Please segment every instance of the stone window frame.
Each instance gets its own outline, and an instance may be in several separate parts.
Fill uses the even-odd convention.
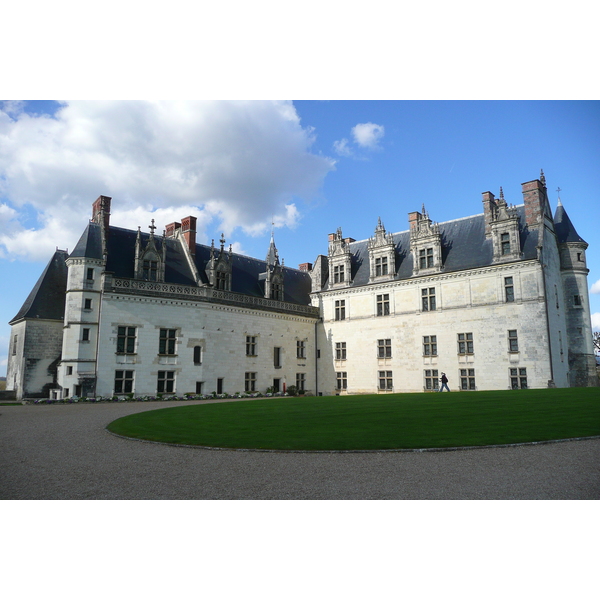
[[[336,342],[335,345],[335,360],[347,360],[347,351],[346,342]]]
[[[136,326],[120,325],[117,328],[116,353],[119,354],[135,354],[137,337],[137,330]]]
[[[346,282],[345,281],[345,266],[344,264],[340,264],[333,267],[334,281],[333,280],[334,285],[338,284]]]
[[[508,349],[509,353],[518,353],[519,351],[518,334],[518,330],[508,330]]]
[[[431,312],[437,310],[436,293],[436,287],[427,287],[425,288],[421,288],[421,308],[423,312]]]
[[[301,372],[297,372],[299,373],[296,373],[296,389],[298,392],[303,391],[305,391],[306,379],[306,373]]]
[[[120,369],[115,371],[114,386],[114,394],[122,394],[133,393],[134,389],[135,371],[131,369],[131,370]]]
[[[381,316],[390,316],[390,294],[376,294],[376,316],[380,317]]]
[[[346,308],[345,304],[345,300],[335,300],[334,309],[335,307],[335,319],[336,321],[340,321],[345,320],[346,317],[345,312]]]
[[[429,390],[435,391],[439,390],[440,385],[439,380],[439,373],[438,369],[424,369],[424,389]]]
[[[339,371],[341,372],[336,372],[336,388],[338,391],[343,390],[347,390],[347,372]]]
[[[437,335],[428,335],[423,337],[423,356],[437,356]]]
[[[256,392],[257,372],[245,372],[245,392]]]
[[[524,367],[509,367],[509,373],[510,389],[528,389],[527,373],[527,369]]]
[[[196,345],[193,349],[193,361],[194,365],[202,365],[203,359],[203,347],[200,345]]]
[[[302,340],[297,340],[296,349],[296,354],[298,359],[306,359],[306,341]]]
[[[509,277],[504,277],[504,292],[505,302],[515,302],[514,285],[514,280],[512,276],[507,276]]]
[[[375,277],[387,276],[389,272],[388,257],[386,256],[381,256],[379,257],[375,257]]]
[[[246,335],[246,357],[257,357],[257,342],[258,336],[254,335]]]
[[[388,391],[393,390],[393,371],[389,370],[378,370],[378,390],[383,391]]]
[[[159,328],[159,349],[158,354],[162,356],[177,356],[177,334],[178,330],[175,328]]]
[[[457,333],[457,339],[458,355],[470,355],[474,354],[473,332],[469,332],[465,333]]]
[[[157,393],[175,393],[175,389],[176,379],[174,370],[160,370],[157,374]]]
[[[391,338],[387,338],[383,339],[377,339],[377,359],[383,359],[392,358],[392,349]]]
[[[476,388],[475,369],[473,368],[466,368],[462,369],[459,369],[459,375],[460,387],[461,391],[472,391],[478,389]]]

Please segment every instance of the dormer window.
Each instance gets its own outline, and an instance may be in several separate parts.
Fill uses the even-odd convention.
[[[375,272],[376,278],[388,274],[388,258],[386,257],[375,258]]]
[[[148,260],[143,260],[143,279],[151,281],[157,281],[158,261]]]
[[[344,265],[339,265],[334,267],[334,283],[340,283],[344,282]]]
[[[434,266],[434,261],[433,248],[428,248],[426,249],[421,249],[419,252],[419,263],[420,261],[419,267],[420,269],[431,268]]]
[[[225,272],[218,271],[216,274],[216,289],[219,290],[227,290],[228,276],[229,275]]]
[[[511,251],[510,237],[510,233],[502,233],[501,236],[501,253],[504,257],[504,255],[509,255]]]

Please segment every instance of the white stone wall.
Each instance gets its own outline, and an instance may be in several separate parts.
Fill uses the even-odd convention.
[[[377,393],[378,370],[392,371],[394,392],[423,391],[425,368],[446,372],[453,390],[459,389],[460,369],[475,369],[475,381],[478,390],[507,389],[510,385],[510,368],[527,368],[528,387],[546,388],[550,375],[544,296],[540,267],[536,260],[465,272],[414,279],[318,294],[313,296],[313,305],[322,302],[324,317],[319,337],[321,356],[319,377],[323,393],[335,393],[337,371],[348,372],[348,393]],[[421,289],[435,287],[437,310],[427,312],[421,311]],[[474,354],[465,356],[458,355],[458,333],[473,333]],[[390,316],[376,317],[376,296],[380,294],[390,294]],[[423,336],[437,336],[438,356],[430,357],[423,356]],[[392,359],[377,358],[377,339],[391,339]],[[515,301],[507,303],[504,299],[504,277],[513,277]],[[335,300],[346,300],[346,317],[345,321],[335,321]],[[509,353],[508,330],[518,330],[519,352]],[[347,360],[335,361],[335,342],[346,342]]]
[[[306,390],[316,393],[315,364],[315,319],[212,303],[107,293],[103,297],[98,364],[98,395],[109,396],[114,393],[115,370],[135,370],[134,395],[156,395],[158,371],[175,371],[175,394],[196,393],[196,382],[203,382],[203,393],[217,392],[217,378],[223,378],[223,393],[243,392],[245,388],[245,372],[256,372],[256,391],[264,392],[273,385],[273,379],[279,379],[281,387],[296,384],[296,373],[306,373]],[[136,327],[136,355],[116,354],[118,326]],[[176,356],[159,356],[159,332],[161,328],[177,330]],[[246,356],[246,336],[256,336],[257,348],[256,356]],[[202,365],[195,365],[193,359],[194,346],[202,346]],[[305,341],[306,359],[297,359],[297,340]],[[281,347],[281,368],[274,367],[274,347]]]

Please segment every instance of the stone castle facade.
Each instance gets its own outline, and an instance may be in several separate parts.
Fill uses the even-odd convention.
[[[442,223],[433,222],[425,208],[408,214],[408,230],[391,234],[379,219],[371,238],[359,242],[342,234],[341,228],[329,236],[328,252],[294,270],[282,264],[272,237],[265,261],[233,253],[223,236],[217,246],[196,244],[195,216],[167,225],[162,236],[156,235],[153,221],[149,233],[110,226],[111,197],[101,196],[93,203],[91,220],[71,254],[58,249],[11,325],[7,386],[22,397],[47,397],[231,393],[242,391],[284,391],[291,385],[310,393],[322,395],[430,391],[438,389],[442,372],[447,373],[451,389],[479,390],[597,385],[592,339],[585,254],[588,244],[580,238],[560,201],[552,217],[543,172],[538,179],[522,184],[523,204],[511,207],[501,194],[483,193],[483,213]]]

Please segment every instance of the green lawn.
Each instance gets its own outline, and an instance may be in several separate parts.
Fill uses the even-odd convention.
[[[118,419],[108,426],[108,430],[123,436],[170,443],[233,448],[249,448],[293,450],[344,450],[434,448],[515,443],[600,435],[600,388],[561,389],[380,395],[263,399],[248,401],[174,407],[140,413]]]

